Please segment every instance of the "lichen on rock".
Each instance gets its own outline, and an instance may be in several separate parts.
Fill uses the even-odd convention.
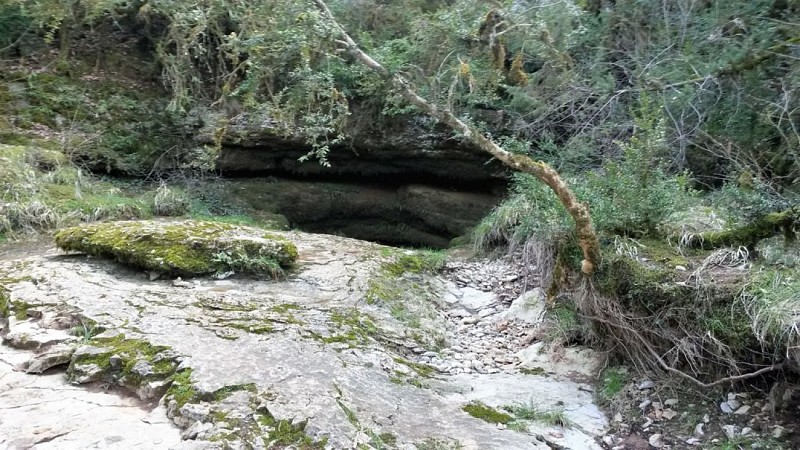
[[[290,241],[257,228],[215,222],[193,221],[166,222],[162,221],[118,221],[77,226],[61,230],[54,235],[57,246],[66,251],[76,251],[93,255],[113,258],[122,263],[147,270],[174,275],[195,276],[213,273],[240,272],[278,276],[293,265],[297,257],[296,247]]]

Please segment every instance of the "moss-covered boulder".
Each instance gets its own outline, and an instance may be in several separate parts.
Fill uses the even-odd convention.
[[[295,262],[297,255],[296,247],[286,239],[266,232],[262,229],[216,222],[190,221],[167,222],[161,221],[118,221],[77,226],[58,231],[55,236],[56,246],[67,251],[74,251],[111,258],[125,264],[144,269],[173,275],[194,276],[212,273],[239,272],[258,274],[280,275]]]

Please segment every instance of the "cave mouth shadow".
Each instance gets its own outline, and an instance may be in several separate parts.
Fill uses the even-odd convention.
[[[237,199],[259,214],[272,215],[292,228],[308,232],[343,236],[393,246],[440,249],[449,247],[453,239],[469,235],[473,229],[501,200],[506,184],[497,182],[475,183],[469,185],[449,184],[444,179],[432,184],[428,178],[419,176],[371,177],[339,176],[278,177],[271,174],[263,177],[226,177]]]

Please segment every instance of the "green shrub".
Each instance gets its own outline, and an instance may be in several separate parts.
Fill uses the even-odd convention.
[[[657,226],[673,212],[685,209],[692,203],[693,193],[688,187],[688,179],[687,175],[673,176],[667,175],[662,168],[657,167],[644,173],[637,171],[644,162],[641,156],[634,151],[626,151],[626,158],[619,162],[612,162],[605,164],[601,172],[591,172],[587,175],[586,183],[577,189],[582,193],[581,197],[590,199],[591,212],[598,230],[615,234],[636,236],[653,235],[657,234]]]
[[[750,222],[771,212],[784,210],[800,201],[800,196],[787,192],[780,194],[765,183],[757,179],[753,179],[751,175],[746,173],[741,175],[737,181],[725,183],[720,189],[711,193],[708,198],[708,202],[716,207],[721,209],[725,212],[729,227],[733,227]]]
[[[667,153],[664,135],[664,126],[660,114],[648,101],[643,100],[637,120],[638,129],[628,142],[619,144],[623,154],[619,160],[609,160],[598,170],[588,172],[580,177],[571,177],[567,174],[561,174],[571,186],[580,200],[588,202],[596,230],[601,233],[631,236],[655,235],[659,224],[674,212],[684,210],[695,201],[695,192],[690,189],[688,174],[672,175],[667,172],[663,159]],[[546,241],[556,239],[569,233],[574,226],[568,213],[548,187],[530,175],[514,174],[509,197],[478,225],[474,232],[474,244],[479,250],[509,243],[521,243],[533,237]],[[550,153],[559,153],[553,148],[555,144],[549,143]]]
[[[519,173],[515,173],[512,177],[512,181],[509,197],[505,200],[475,227],[473,234],[475,249],[486,249],[511,243],[520,243],[532,237],[536,237],[547,240],[564,233],[568,233],[571,228],[570,220],[566,211],[549,188],[530,175]]]

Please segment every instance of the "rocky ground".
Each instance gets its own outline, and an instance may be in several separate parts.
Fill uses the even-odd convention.
[[[539,340],[545,304],[536,279],[514,258],[477,262],[452,257],[438,275],[395,270],[391,263],[412,253],[341,237],[293,232],[280,233],[297,244],[300,267],[283,281],[234,278],[161,279],[102,259],[58,253],[48,241],[0,248],[0,275],[7,312],[2,329],[4,346],[0,346],[0,448],[334,448],[462,449],[723,448],[772,448],[793,435],[797,410],[788,410],[782,423],[769,413],[775,404],[740,392],[714,393],[700,399],[689,398],[659,382],[627,375],[620,378],[625,387],[607,417],[597,405],[596,376],[606,361],[591,350],[579,347],[549,349]],[[791,399],[791,388],[780,395]]]
[[[513,308],[493,294],[495,283],[514,285],[512,270],[502,264],[479,266],[489,275],[480,277],[469,264],[448,266],[447,278],[410,273],[388,278],[382,269],[399,251],[363,241],[293,232],[284,234],[300,249],[299,269],[283,282],[247,278],[178,280],[158,279],[102,259],[60,254],[48,245],[5,251],[0,264],[9,310],[4,331],[2,396],[11,408],[0,409],[0,445],[10,448],[70,448],[75,445],[124,448],[153,446],[142,436],[159,441],[158,448],[288,448],[292,445],[307,448],[472,448],[477,449],[596,448],[608,421],[593,401],[591,386],[562,376],[524,370],[528,330],[542,310],[539,297],[524,295]],[[408,288],[401,294],[419,292],[419,310],[409,306],[402,315],[390,301],[370,301],[370,291],[395,280]],[[39,385],[40,398],[60,408],[50,410],[31,400],[30,387]],[[76,395],[76,383],[90,386],[104,401]],[[563,418],[555,421],[538,420],[536,412]],[[36,417],[36,427],[19,417]],[[132,404],[145,408],[131,416]],[[471,273],[469,284],[458,281]],[[168,416],[177,427],[165,425]],[[64,410],[86,413],[65,415]]]

